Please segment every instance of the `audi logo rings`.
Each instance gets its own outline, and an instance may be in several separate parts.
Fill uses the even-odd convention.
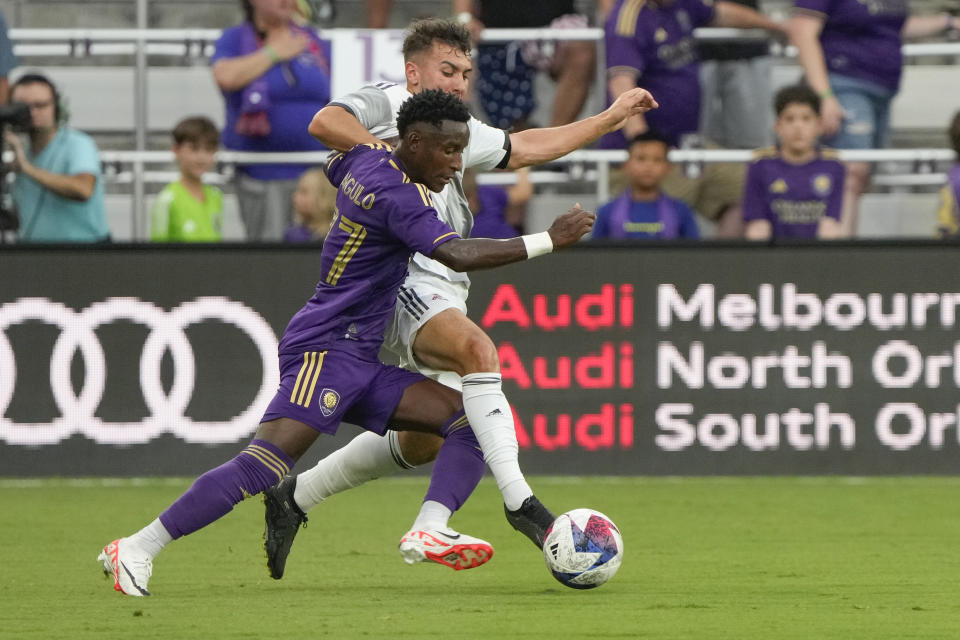
[[[277,340],[272,328],[257,312],[238,302],[222,297],[202,297],[184,303],[169,311],[137,298],[118,297],[95,303],[79,312],[47,298],[23,298],[0,306],[0,440],[15,445],[50,445],[79,433],[100,444],[125,445],[146,443],[164,432],[170,432],[189,443],[227,443],[236,441],[252,432],[279,384],[279,372],[276,364]],[[230,420],[222,422],[196,422],[185,415],[194,387],[196,369],[193,349],[184,330],[188,326],[208,320],[215,320],[236,326],[252,340],[262,360],[262,380],[256,396],[244,410]],[[7,328],[32,320],[55,326],[61,331],[53,347],[50,363],[50,385],[60,416],[47,423],[15,423],[6,416],[14,394],[17,370],[13,348],[6,334]],[[122,320],[144,325],[150,329],[139,360],[139,381],[149,416],[136,423],[105,422],[94,415],[105,393],[107,365],[104,352],[95,332],[96,327]],[[71,362],[78,349],[83,360],[85,372],[82,389],[76,394],[70,379]],[[165,392],[161,379],[161,362],[166,351],[171,353],[174,374],[169,394]]]

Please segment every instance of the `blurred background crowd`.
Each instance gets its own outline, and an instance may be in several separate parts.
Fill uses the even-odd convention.
[[[466,175],[463,186],[476,216],[475,236],[502,237],[543,230],[556,213],[578,201],[600,213],[595,240],[911,238],[956,236],[960,223],[960,9],[955,0],[548,0],[524,3],[483,0],[0,0],[0,97],[5,146],[0,238],[5,242],[321,242],[330,224],[336,193],[316,167],[326,148],[306,131],[312,116],[332,99],[369,81],[404,81],[399,45],[403,28],[419,17],[441,17],[466,25],[475,40],[469,102],[476,118],[505,129],[557,126],[600,112],[619,94],[637,85],[651,90],[661,106],[599,141],[594,150],[522,172]],[[245,153],[313,153],[293,161]],[[520,38],[502,29],[527,29]]]

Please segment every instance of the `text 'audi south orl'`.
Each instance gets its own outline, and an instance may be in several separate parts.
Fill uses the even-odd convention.
[[[561,467],[580,474],[903,474],[954,473],[959,444],[957,391],[960,387],[960,293],[954,280],[956,254],[949,246],[859,245],[787,247],[650,247],[642,251],[589,247],[472,278],[470,315],[497,344],[506,394],[512,400],[524,465],[532,473],[550,473]],[[42,250],[6,252],[0,298],[0,467],[16,473],[56,473],[66,459],[73,473],[103,474],[105,461],[139,473],[191,473],[210,465],[251,435],[277,385],[276,341],[290,316],[312,292],[319,269],[314,251],[287,248],[174,251],[115,249],[92,252]],[[357,432],[344,427],[345,440]]]

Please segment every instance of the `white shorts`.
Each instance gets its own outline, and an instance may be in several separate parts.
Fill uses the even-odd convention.
[[[410,274],[400,289],[393,319],[386,329],[384,346],[400,358],[400,366],[422,374],[457,390],[461,389],[460,376],[454,372],[431,369],[415,358],[413,351],[413,343],[420,328],[439,313],[448,309],[456,309],[466,314],[467,310],[466,303],[468,292],[468,282],[452,282],[427,271],[418,271]]]

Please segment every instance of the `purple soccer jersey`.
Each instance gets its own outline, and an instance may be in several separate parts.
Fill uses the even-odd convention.
[[[814,16],[824,21],[820,39],[828,71],[841,75],[867,81],[896,92],[899,88],[902,66],[901,31],[909,13],[908,0],[795,0],[795,12]]]
[[[842,164],[828,151],[821,152],[814,160],[802,165],[787,163],[775,149],[758,151],[758,156],[748,167],[743,203],[744,220],[748,222],[752,220],[769,220],[772,226],[772,238],[815,238],[819,222],[823,217],[840,218],[845,170]]]
[[[708,24],[713,20],[714,10],[712,0],[676,0],[667,6],[661,7],[636,0],[618,0],[605,25],[606,64],[609,75],[625,72],[636,75],[638,85],[650,91],[660,104],[660,108],[649,112],[645,115],[650,128],[668,140],[671,145],[676,145],[683,134],[697,131],[699,124],[700,98],[699,63],[696,45],[693,35],[694,29]],[[603,147],[625,147],[626,142],[621,132],[616,132],[604,140]]]
[[[393,313],[399,287],[406,276],[409,259],[414,252],[430,255],[441,244],[460,236],[437,216],[432,194],[424,185],[412,182],[387,146],[364,144],[332,157],[327,164],[327,174],[332,184],[339,189],[333,223],[321,252],[321,277],[314,295],[291,320],[280,343],[280,354],[300,354],[313,350],[334,349],[347,352],[369,362],[376,362],[386,326]]]

